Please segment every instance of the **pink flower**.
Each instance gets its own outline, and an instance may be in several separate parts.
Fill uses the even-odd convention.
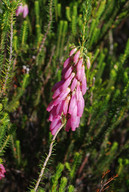
[[[82,58],[78,61],[77,66],[77,79],[80,80],[81,80],[82,74],[82,65],[83,59]]]
[[[47,109],[48,113],[49,112],[53,109],[54,105],[54,101],[52,100],[48,106]]]
[[[82,95],[82,92],[80,88],[80,85],[78,85],[76,90],[77,104],[77,116],[80,117],[82,116],[84,109],[84,99]]]
[[[53,120],[55,121],[52,121],[50,126],[50,130],[53,130],[56,126],[58,124],[61,122],[60,117],[58,117]]]
[[[76,89],[77,82],[78,82],[76,78],[74,78],[71,85],[71,91],[74,91],[75,87]]]
[[[76,129],[79,125],[80,121],[80,117],[76,116],[73,116],[72,114],[71,119],[71,125],[72,131],[75,131]]]
[[[23,18],[24,18],[28,15],[29,11],[27,3],[25,6],[24,4],[23,11]]]
[[[6,176],[4,175],[6,171],[3,165],[1,163],[0,166],[0,180]]]
[[[17,9],[16,12],[16,16],[19,16],[22,12],[23,14],[23,18],[24,18],[28,15],[29,11],[28,6],[26,3],[24,6],[21,4],[20,4]]]
[[[66,60],[64,63],[63,67],[66,68],[70,62],[70,57],[67,59]]]
[[[64,78],[65,79],[66,79],[71,75],[72,71],[72,66],[70,66],[65,73]]]
[[[80,54],[80,50],[78,51],[77,52],[74,56],[73,58],[73,62],[76,64],[78,61]]]
[[[49,121],[53,121],[56,116],[56,112],[57,106],[53,107],[53,108],[50,112],[49,118],[48,119]]]
[[[56,135],[55,134],[59,128],[60,128],[62,124],[61,120],[59,121],[58,122],[54,128],[52,129],[50,129],[50,130],[52,134],[52,135]]]
[[[82,82],[81,88],[83,96],[86,92],[87,90],[87,88],[86,77],[84,75]]]
[[[73,113],[75,108],[77,104],[76,96],[74,92],[73,94],[70,102],[69,109],[68,113],[71,114]]]
[[[61,117],[61,115],[63,111],[64,101],[61,102],[61,104],[60,102],[58,106],[57,104],[56,113],[59,117],[60,115]]]
[[[67,114],[69,102],[71,98],[69,95],[64,101],[63,110],[63,114],[66,115]]]
[[[60,127],[62,123],[62,119],[66,118],[67,121],[65,130],[68,131],[70,130],[75,131],[78,126],[79,128],[80,120],[80,119],[83,113],[85,104],[83,96],[86,92],[87,88],[85,71],[85,67],[83,64],[83,59],[80,55],[80,50],[77,51],[77,48],[73,48],[70,52],[69,56],[64,63],[62,73],[62,79],[60,82],[56,83],[52,89],[53,93],[52,99],[53,99],[48,106],[46,110],[50,112],[49,119],[47,119],[51,122],[50,126],[50,130],[53,135],[55,134]]]
[[[87,68],[89,69],[91,65],[89,57],[87,59]]]
[[[70,88],[68,88],[62,92],[59,96],[59,97],[55,99],[53,103],[54,105],[55,106],[65,99],[70,92]]]
[[[67,80],[63,83],[62,88],[63,90],[67,88],[71,83],[72,80],[75,75],[75,73],[73,73],[67,78],[69,79],[65,79]]]
[[[75,48],[71,50],[69,56],[72,56],[77,50],[77,48]]]
[[[23,12],[23,7],[21,3],[20,6],[19,5],[16,11],[16,16],[17,16]]]
[[[64,80],[60,80],[62,81],[57,82],[52,89],[52,91],[54,91],[61,86],[64,82]]]

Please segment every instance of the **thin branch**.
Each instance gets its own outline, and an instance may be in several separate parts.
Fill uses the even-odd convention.
[[[85,165],[88,161],[89,156],[90,154],[89,153],[85,156],[84,160],[81,165],[78,171],[78,174],[79,176],[84,169]]]
[[[9,77],[9,72],[11,67],[12,59],[13,47],[12,49],[13,45],[13,12],[11,15],[11,23],[10,36],[10,51],[9,55],[10,53],[9,58],[9,62],[6,74],[5,79],[5,81],[3,87],[3,93],[5,93],[8,79]]]
[[[49,33],[52,21],[52,6],[53,0],[50,0],[50,4],[49,13],[50,17],[49,21],[46,32],[41,43],[39,48],[37,52],[36,59],[37,57],[41,51],[43,47],[48,34]]]
[[[49,148],[49,152],[42,167],[39,177],[34,189],[35,192],[37,191],[38,187],[43,176],[44,172],[45,169],[49,159],[52,153],[53,145],[56,138],[59,132],[62,128],[64,125],[63,123],[61,126],[57,131],[53,138]]]

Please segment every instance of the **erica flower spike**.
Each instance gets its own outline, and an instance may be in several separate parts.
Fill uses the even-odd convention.
[[[0,166],[0,180],[6,176],[4,175],[6,171],[3,165],[1,163]]]
[[[16,12],[16,16],[19,16],[22,12],[23,14],[23,18],[24,18],[28,15],[29,11],[28,6],[26,3],[24,6],[21,4],[20,4],[17,9]]]
[[[56,135],[55,134],[62,124],[62,118],[65,117],[67,121],[65,130],[68,131],[70,130],[75,131],[78,126],[79,128],[80,119],[83,113],[85,104],[83,96],[86,92],[87,88],[86,78],[85,71],[85,67],[83,64],[83,58],[81,57],[80,50],[77,50],[77,48],[73,48],[70,52],[69,56],[64,63],[62,73],[62,78],[60,82],[56,83],[52,89],[53,93],[54,92],[52,97],[53,99],[50,103],[47,108],[47,111],[50,112],[49,119],[51,123],[50,128],[52,135]]]

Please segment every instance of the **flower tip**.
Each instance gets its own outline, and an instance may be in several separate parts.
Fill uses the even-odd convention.
[[[80,50],[78,50],[74,56],[73,61],[75,64],[77,63],[80,55]]]
[[[28,5],[25,5],[23,8],[23,18],[25,18],[28,14],[29,12]]]
[[[91,65],[89,57],[88,56],[87,63],[87,68],[89,69]]]
[[[70,52],[69,56],[72,56],[77,50],[77,48],[73,48]]]
[[[0,180],[6,176],[4,175],[6,171],[3,165],[1,163],[0,166]]]

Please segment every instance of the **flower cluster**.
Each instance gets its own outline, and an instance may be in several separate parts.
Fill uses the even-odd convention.
[[[6,171],[5,170],[4,166],[1,164],[0,165],[0,180],[4,177],[6,176],[4,175]]]
[[[85,103],[84,100],[83,96],[86,92],[87,88],[86,78],[85,71],[85,67],[83,63],[83,58],[81,57],[80,50],[77,50],[77,48],[73,48],[70,53],[69,56],[63,65],[62,76],[62,78],[60,82],[56,83],[52,89],[54,93],[52,97],[53,99],[50,103],[47,108],[47,111],[50,112],[49,121],[51,121],[50,130],[52,134],[53,135],[54,135],[62,124],[62,117],[65,117],[67,121],[65,131],[69,131],[70,127],[74,132],[78,126],[79,128],[80,118],[83,113]],[[90,61],[88,61],[88,69],[90,65]]]
[[[23,18],[24,18],[28,15],[29,11],[28,6],[26,3],[24,6],[21,4],[20,4],[17,9],[16,12],[16,16],[17,16],[22,13],[23,13]]]

